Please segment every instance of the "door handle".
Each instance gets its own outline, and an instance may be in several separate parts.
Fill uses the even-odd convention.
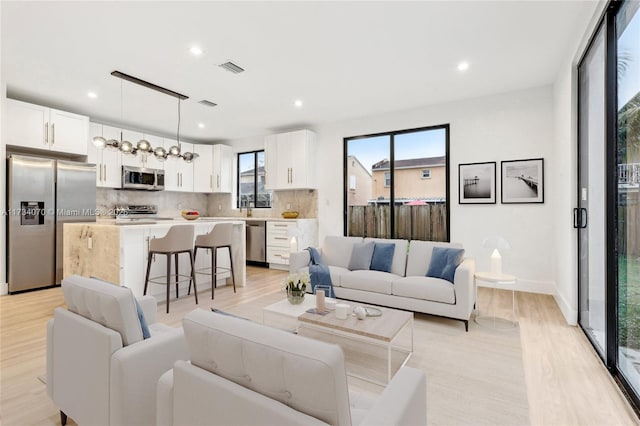
[[[587,227],[588,221],[588,213],[586,208],[574,208],[573,212],[574,220],[574,225],[573,223],[574,228],[579,229],[583,229]]]

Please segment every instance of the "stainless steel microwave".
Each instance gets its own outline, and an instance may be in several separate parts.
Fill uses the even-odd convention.
[[[164,170],[143,168],[128,166],[122,166],[122,189],[148,190],[153,191],[164,190]]]

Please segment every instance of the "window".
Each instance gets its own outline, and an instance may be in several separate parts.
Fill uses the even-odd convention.
[[[376,238],[395,238],[436,241],[449,241],[449,212],[448,208],[449,178],[448,173],[449,125],[437,126],[344,138],[344,204],[346,208],[344,215],[344,234],[350,236],[360,236]],[[353,176],[357,176],[358,187],[351,185]]]
[[[247,207],[256,208],[270,208],[272,193],[264,187],[265,183],[264,150],[241,153],[238,154],[238,171],[237,180],[238,184],[237,193],[237,208]]]

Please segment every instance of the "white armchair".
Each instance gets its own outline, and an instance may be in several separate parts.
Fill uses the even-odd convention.
[[[190,362],[178,361],[173,368],[160,378],[157,391],[157,425],[379,425],[426,425],[426,381],[424,372],[406,366],[400,370],[376,400],[348,391],[343,352],[339,346],[314,340],[245,320],[198,309],[184,317],[183,325],[190,354]]]
[[[156,423],[155,389],[159,377],[173,366],[176,360],[189,359],[182,329],[155,323],[157,303],[153,297],[147,296],[138,299],[152,336],[144,340],[133,294],[130,289],[90,278],[72,276],[61,281],[67,309],[56,308],[47,328],[47,392],[61,412],[61,424],[66,424],[67,415],[80,425],[152,425]]]

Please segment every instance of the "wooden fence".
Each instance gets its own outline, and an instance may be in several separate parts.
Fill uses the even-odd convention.
[[[413,240],[446,241],[447,232],[446,213],[446,204],[429,204],[412,206],[404,205],[394,207],[395,218],[394,222],[396,234],[394,238]],[[390,231],[390,205],[368,205],[364,206],[348,206],[348,236],[359,236],[377,238],[391,238]]]

